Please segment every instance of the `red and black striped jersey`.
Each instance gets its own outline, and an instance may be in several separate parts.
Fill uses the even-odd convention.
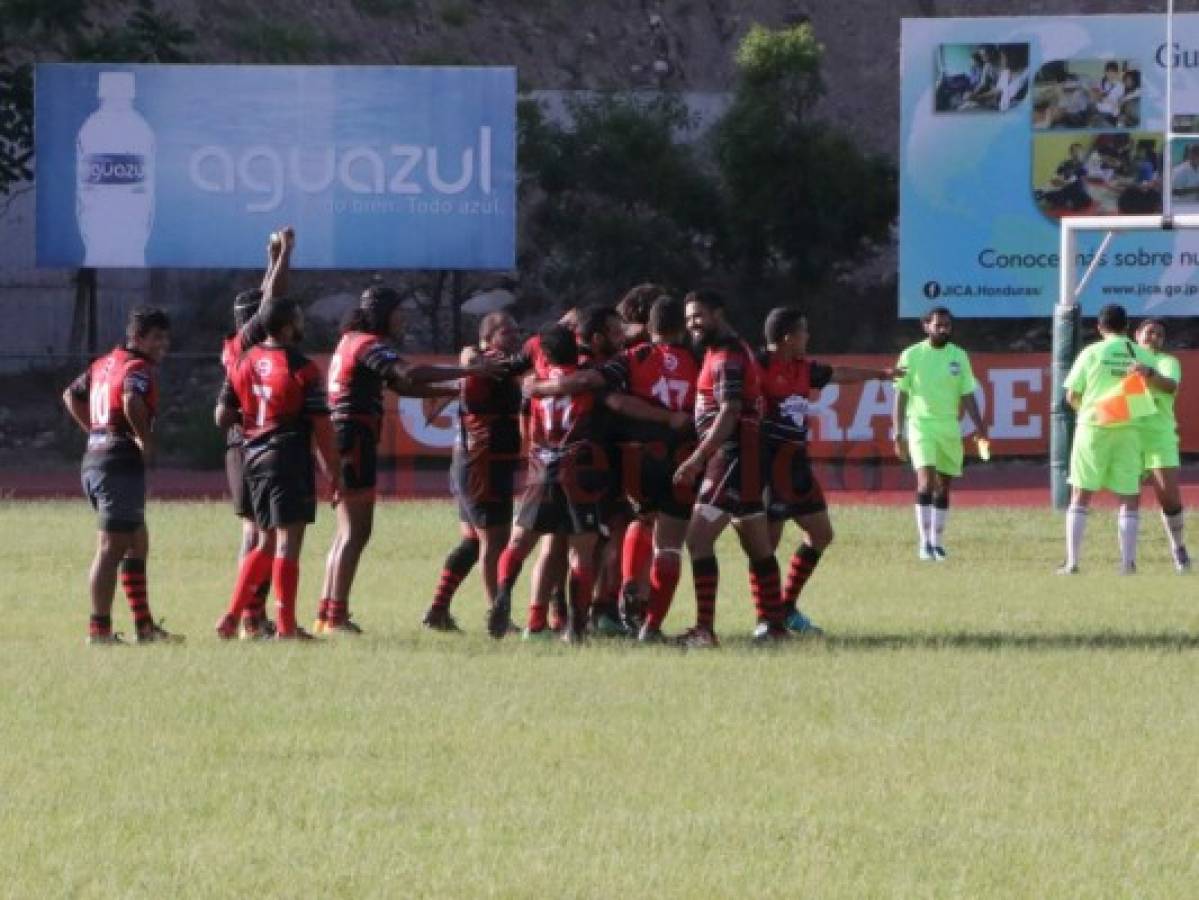
[[[671,411],[690,411],[694,409],[700,364],[688,346],[664,343],[638,344],[619,353],[600,368],[610,390],[629,394],[646,401],[655,403]]]
[[[520,384],[514,375],[498,379],[473,375],[462,378],[459,396],[459,432],[457,441],[467,463],[476,463],[495,458],[513,460],[519,457],[521,446],[519,419],[522,407],[522,393]],[[479,351],[485,359],[501,361],[506,357],[494,350]]]
[[[73,396],[87,399],[89,412],[89,439],[84,461],[85,466],[114,464],[122,462],[141,462],[141,452],[135,441],[135,434],[124,410],[124,395],[129,394],[140,397],[146,408],[152,425],[157,414],[158,390],[155,366],[147,356],[133,349],[118,347],[108,354],[93,361],[88,368],[71,383],[69,390]]]
[[[805,358],[786,360],[763,349],[757,357],[762,374],[762,389],[764,401],[763,431],[767,440],[774,444],[805,444],[808,437],[808,413],[812,393],[830,384],[833,374],[833,367]]]
[[[243,351],[243,339],[241,333],[235,333],[226,337],[222,345],[221,362],[227,382],[230,378]],[[239,447],[245,444],[240,422],[230,426],[226,434],[226,447]]]
[[[735,448],[744,432],[750,428],[755,434],[761,421],[762,393],[760,372],[752,350],[742,339],[735,335],[731,335],[707,347],[697,381],[697,395],[695,407],[695,429],[700,440],[704,439],[713,426],[721,406],[729,402],[740,402],[739,427],[732,432],[725,447]]]
[[[387,380],[401,359],[395,348],[376,334],[364,332],[347,332],[341,338],[329,362],[328,377],[328,395],[333,417],[338,419],[364,417],[378,421],[383,415],[383,390]]]
[[[591,462],[595,437],[596,415],[600,405],[596,391],[565,396],[533,398],[530,402],[530,444],[528,481],[540,483],[562,482],[563,478],[575,478],[579,462]],[[578,370],[580,366],[557,366],[544,362],[537,370],[536,375],[542,379],[563,377]]]
[[[310,419],[330,415],[321,373],[314,363],[294,348],[269,345],[256,345],[241,355],[232,375],[222,390],[221,404],[227,407],[240,410],[247,450],[267,446],[278,446],[296,441],[307,442],[311,433]]]

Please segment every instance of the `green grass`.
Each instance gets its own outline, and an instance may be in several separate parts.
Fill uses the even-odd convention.
[[[582,649],[488,641],[482,634],[480,588],[473,577],[455,602],[466,636],[424,634],[418,622],[455,531],[448,505],[384,505],[361,572],[354,604],[367,636],[314,646],[220,644],[210,631],[232,583],[235,524],[223,505],[152,504],[151,594],[157,612],[191,637],[184,648],[86,648],[84,584],[93,526],[83,504],[0,504],[0,558],[0,896],[612,897],[1187,896],[1198,879],[1199,607],[1195,580],[1169,574],[1159,523],[1146,515],[1141,576],[1114,578],[1114,523],[1109,513],[1092,516],[1083,576],[1060,580],[1048,574],[1061,552],[1060,520],[1043,511],[954,511],[948,565],[916,563],[910,510],[836,509],[839,538],[810,586],[806,607],[834,636],[823,643],[757,653],[743,642],[750,623],[744,570],[731,540],[722,545],[721,651],[700,653],[600,643]],[[305,549],[302,592],[305,618],[311,615],[332,519],[325,510]],[[693,605],[686,578],[667,630],[689,625]]]

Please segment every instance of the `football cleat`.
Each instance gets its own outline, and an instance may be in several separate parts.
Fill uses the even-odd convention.
[[[571,627],[564,629],[561,635],[560,640],[565,644],[578,646],[588,642],[589,632],[585,626],[582,628],[577,628]]]
[[[942,562],[947,561],[947,553],[943,547],[935,545],[931,549],[933,554],[933,558],[935,561]]]
[[[648,602],[637,595],[636,585],[628,584],[622,589],[619,610],[621,621],[630,637],[638,635],[645,618],[648,607]]]
[[[1061,576],[1070,576],[1079,574],[1079,567],[1075,564],[1063,563],[1055,570],[1055,574]]]
[[[238,636],[238,622],[236,618],[227,613],[216,623],[215,631],[218,638],[222,640],[232,640]]]
[[[637,635],[637,640],[640,644],[651,645],[658,645],[667,643],[667,639],[659,628],[648,623],[643,623]]]
[[[619,619],[606,610],[602,610],[597,614],[593,614],[591,618],[591,629],[596,636],[610,638],[627,637],[630,633]]]
[[[533,629],[525,628],[522,633],[522,640],[530,642],[548,642],[553,640],[559,635],[554,630],[548,627]]]
[[[314,641],[315,639],[313,635],[302,628],[297,626],[293,633],[287,634],[280,631],[276,631],[275,640],[284,641]]]
[[[930,545],[922,545],[918,551],[918,558],[922,561],[932,561],[936,559],[935,553],[933,547]]]
[[[426,612],[422,620],[423,627],[433,631],[452,633],[462,633],[456,621],[447,608],[431,606]]]
[[[112,646],[117,645],[124,646],[128,644],[123,638],[122,634],[118,632],[110,632],[101,634],[89,634],[86,640],[87,645],[100,646]]]
[[[753,631],[751,639],[753,644],[760,646],[773,644],[779,642],[785,642],[791,639],[791,633],[785,625],[760,621]]]
[[[1185,574],[1191,572],[1192,564],[1186,547],[1180,547],[1173,555],[1174,565],[1176,572],[1180,574]]]
[[[152,622],[147,626],[137,631],[135,641],[139,644],[159,643],[180,644],[185,642],[185,637],[180,634],[171,633],[161,626],[161,622]]]
[[[511,626],[511,597],[508,591],[503,589],[498,591],[493,605],[487,614],[486,627],[489,634],[493,639],[499,640],[508,634]]]
[[[789,613],[785,621],[786,627],[793,635],[807,637],[820,637],[824,635],[823,630],[815,624],[798,608]]]
[[[719,641],[714,632],[706,628],[694,627],[680,635],[676,641],[686,649],[712,649],[719,647]]]
[[[325,636],[342,635],[346,635],[355,636],[363,634],[363,630],[358,624],[353,621],[352,617],[347,616],[344,620],[335,623],[331,622],[327,622],[323,633]]]

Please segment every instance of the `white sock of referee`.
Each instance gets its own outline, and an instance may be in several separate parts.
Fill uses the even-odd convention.
[[[1089,512],[1087,507],[1071,505],[1066,512],[1066,565],[1073,568],[1079,566],[1079,560]]]
[[[1118,536],[1122,565],[1126,568],[1135,567],[1139,526],[1139,510],[1121,506],[1118,516]]]

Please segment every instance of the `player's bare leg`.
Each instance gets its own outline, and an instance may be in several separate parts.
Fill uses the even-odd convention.
[[[91,603],[91,616],[89,628],[89,642],[101,644],[114,642],[111,617],[119,566],[133,544],[133,533],[98,531],[97,536],[97,547],[89,572],[89,588]]]
[[[586,636],[589,617],[589,609],[596,576],[594,565],[598,540],[598,536],[592,532],[569,536],[570,587],[570,609],[569,624],[563,635],[563,640],[571,644],[581,640]]]
[[[433,599],[422,620],[424,627],[437,631],[454,633],[460,631],[454,618],[450,612],[450,606],[457,589],[478,561],[485,532],[466,522],[460,522],[460,543],[446,556]],[[492,604],[493,588],[488,588],[485,564],[484,581],[488,596],[488,607]]]
[[[670,608],[681,574],[683,545],[688,531],[688,520],[659,514],[654,524],[653,541],[653,552],[649,580],[649,598],[645,620],[638,634],[639,641],[646,643],[657,643],[662,641],[661,629]]]
[[[548,627],[557,630],[565,628],[568,615],[565,605],[565,599],[568,562],[568,540],[566,535],[555,534],[542,537],[539,556],[535,564],[532,577],[532,588],[526,636],[538,636]],[[563,609],[551,609],[551,604],[557,605],[559,596],[563,602]]]
[[[511,598],[513,589],[526,559],[539,537],[539,533],[516,526],[512,531],[507,545],[502,552],[497,563],[497,590],[495,600],[488,614],[487,625],[490,635],[496,639],[503,638],[508,632],[511,621]]]
[[[1176,572],[1183,573],[1190,571],[1191,563],[1184,539],[1184,511],[1178,477],[1178,469],[1174,468],[1150,469],[1149,478],[1161,511],[1162,520],[1170,544]]]
[[[374,490],[360,492],[348,491],[341,496],[336,508],[336,533],[328,556],[321,600],[314,630],[319,634],[334,632],[359,633],[360,629],[351,622],[349,606],[350,595],[361,555],[372,535],[375,504]]]

